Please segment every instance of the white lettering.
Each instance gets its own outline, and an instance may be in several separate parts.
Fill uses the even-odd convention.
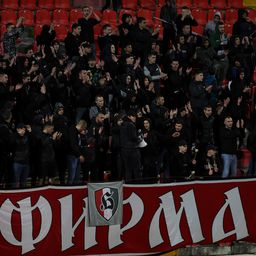
[[[44,239],[48,233],[50,229],[52,221],[52,212],[51,207],[48,201],[43,197],[41,195],[38,201],[32,208],[31,203],[31,198],[26,198],[17,202],[20,207],[17,207],[8,199],[3,203],[0,209],[0,229],[2,234],[6,241],[7,241],[11,244],[22,247],[22,254],[24,254],[34,249],[35,249],[34,244],[38,243]],[[20,213],[21,221],[21,241],[17,240],[17,239],[13,233],[12,224],[12,219],[13,211],[16,211]],[[33,235],[33,220],[32,213],[37,207],[41,215],[41,226],[40,231],[38,235],[34,240]]]
[[[236,234],[236,236],[238,240],[246,237],[249,235],[248,232],[244,213],[238,188],[235,188],[224,193],[226,194],[227,198],[224,204],[220,210],[217,214],[214,220],[212,228],[212,232],[213,242],[216,242],[221,240],[229,236]],[[230,208],[233,221],[234,225],[234,229],[228,232],[224,232],[224,215],[228,207]]]
[[[96,227],[90,227],[86,226],[86,219],[88,219],[88,200],[87,196],[84,200],[84,202],[85,206],[81,215],[73,227],[73,202],[72,195],[69,195],[60,199],[59,199],[61,206],[61,245],[62,251],[66,250],[73,246],[74,245],[72,241],[74,234],[75,231],[82,221],[84,221],[84,248],[85,250],[97,244],[96,237]]]
[[[149,240],[151,248],[155,247],[164,242],[161,233],[159,225],[161,212],[163,212],[168,232],[170,244],[174,246],[184,241],[180,229],[180,224],[182,213],[185,212],[193,243],[197,243],[205,239],[204,238],[202,232],[200,221],[193,190],[191,190],[180,196],[182,199],[181,206],[178,212],[176,212],[175,204],[174,202],[173,193],[169,192],[160,197],[162,202],[159,207],[154,216],[150,225],[149,234]]]
[[[143,215],[144,211],[144,204],[142,200],[139,196],[134,193],[132,193],[129,198],[123,201],[123,204],[130,204],[131,210],[132,213],[131,218],[127,225],[126,225],[121,229],[121,225],[113,225],[109,227],[109,233],[108,237],[109,243],[109,249],[111,249],[123,243],[121,239],[121,235],[126,231],[137,225],[137,224],[141,219]]]

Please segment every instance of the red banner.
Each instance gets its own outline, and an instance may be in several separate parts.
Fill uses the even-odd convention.
[[[148,253],[169,251],[192,244],[207,244],[240,240],[256,242],[256,179],[249,180],[232,180],[208,182],[204,181],[146,186],[124,185],[123,218],[123,225],[119,225],[95,227],[88,227],[86,222],[88,213],[87,187],[49,187],[17,191],[0,191],[0,246],[1,256],[28,255],[55,255],[82,255],[128,253]]]

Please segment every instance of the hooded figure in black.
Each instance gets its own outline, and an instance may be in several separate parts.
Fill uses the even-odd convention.
[[[133,29],[134,25],[132,23],[132,16],[130,14],[124,13],[122,16],[122,24],[118,26],[119,34],[119,46],[122,48],[126,46],[128,42],[132,42],[131,41],[130,31]]]
[[[245,37],[246,36],[250,37],[254,32],[255,34],[256,26],[253,22],[252,22],[248,16],[248,11],[244,9],[239,9],[238,12],[238,19],[235,23],[233,27],[233,33],[231,33],[235,36]]]

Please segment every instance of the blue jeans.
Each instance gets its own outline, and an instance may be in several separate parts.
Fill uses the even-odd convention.
[[[253,176],[255,175],[256,161],[256,154],[252,154],[250,163],[249,164],[247,175],[249,176]]]
[[[74,156],[72,155],[68,155],[67,158],[68,176],[68,184],[79,184],[80,180],[80,174],[81,166],[79,157]]]
[[[19,187],[24,187],[26,186],[26,182],[29,174],[29,166],[28,164],[14,163],[13,164],[13,182],[12,186],[16,188]]]
[[[221,154],[222,162],[223,160],[223,165],[222,178],[226,178],[229,177],[230,171],[231,169],[231,176],[234,177],[237,175],[237,156],[233,154]]]

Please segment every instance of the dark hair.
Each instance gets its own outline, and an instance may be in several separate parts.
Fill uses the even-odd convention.
[[[138,17],[137,20],[138,25],[139,24],[146,20],[144,17]]]
[[[76,29],[80,26],[78,23],[74,23],[72,26],[72,31]]]

